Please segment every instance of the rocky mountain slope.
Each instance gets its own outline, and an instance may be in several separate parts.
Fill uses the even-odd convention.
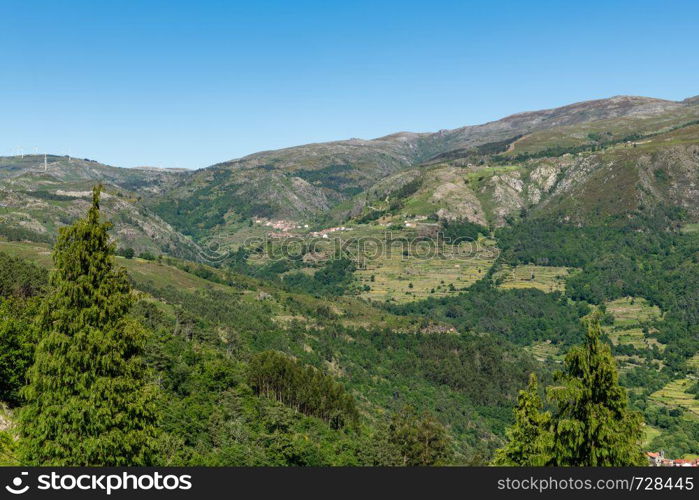
[[[525,214],[560,214],[583,221],[600,215],[629,213],[658,205],[682,207],[693,220],[699,217],[697,200],[699,129],[699,101],[696,97],[677,102],[642,97],[620,96],[545,110],[515,114],[490,123],[431,133],[399,133],[372,140],[352,139],[262,152],[192,172],[182,172],[163,169],[122,169],[83,159],[37,155],[0,158],[0,228],[6,236],[49,240],[83,208],[90,185],[102,181],[107,187],[106,208],[114,220],[118,245],[193,258],[200,252],[197,243],[206,243],[214,235],[227,238],[249,227],[252,219],[282,220],[291,225],[320,225],[383,216],[436,216],[443,219],[463,219],[497,228]]]
[[[693,221],[699,217],[699,163],[695,154],[699,143],[699,107],[696,100],[687,100],[684,104],[660,102],[631,109],[627,116],[557,126],[493,142],[443,153],[416,167],[404,170],[376,183],[372,188],[357,196],[338,211],[337,218],[362,216],[377,208],[397,217],[436,215],[444,219],[466,219],[482,225],[497,227],[526,213],[542,215],[557,214],[584,222],[598,216],[627,214],[659,205],[682,208]]]
[[[174,171],[151,169],[127,169],[108,166],[91,160],[49,155],[26,155],[22,157],[10,157],[0,158],[0,234],[13,239],[25,239],[48,242],[54,239],[60,227],[71,222],[85,212],[90,203],[92,186],[98,182],[104,183],[103,207],[114,226],[113,233],[119,248],[133,248],[136,253],[170,254],[193,259],[197,258],[199,250],[196,244],[176,231],[172,226],[144,207],[142,202],[144,198],[161,195],[176,185],[178,177],[186,174]]]
[[[253,215],[283,219],[308,220],[338,206],[368,189],[387,177],[419,166],[439,164],[470,156],[480,148],[486,157],[494,152],[524,153],[559,145],[561,139],[574,144],[589,142],[593,124],[601,124],[604,133],[597,142],[609,142],[612,137],[650,133],[666,127],[682,124],[699,117],[695,101],[675,102],[641,97],[619,96],[614,98],[583,102],[555,109],[516,114],[490,123],[431,133],[399,133],[373,140],[356,139],[303,146],[259,153],[194,172],[186,184],[174,190],[153,205],[153,209],[169,221],[195,236],[201,231],[213,226],[233,225]],[[514,205],[530,205],[530,200],[520,203],[510,201],[506,193],[517,189],[517,182],[509,188],[510,176],[498,178],[500,185],[493,194],[495,205],[499,199],[511,206],[495,207],[494,222],[500,223]],[[463,190],[446,186],[440,191],[454,192],[459,197]],[[188,227],[180,221],[185,218],[198,221]],[[542,195],[534,193],[531,199],[537,204]],[[452,197],[447,193],[440,193],[437,198]],[[355,215],[356,208],[342,214]],[[552,135],[545,135],[551,131],[561,131]]]

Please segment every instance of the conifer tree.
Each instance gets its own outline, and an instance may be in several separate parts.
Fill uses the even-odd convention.
[[[588,328],[584,344],[571,349],[565,359],[565,372],[557,377],[562,385],[549,388],[549,397],[557,407],[553,420],[553,459],[551,465],[562,466],[629,466],[646,464],[641,447],[642,433],[642,415],[627,408],[628,398],[625,389],[619,385],[616,364],[609,346],[600,341],[599,315],[595,314],[588,322]]]
[[[496,455],[493,464],[501,466],[544,466],[550,462],[552,448],[551,417],[550,413],[542,411],[542,402],[538,392],[538,384],[536,375],[532,373],[526,390],[520,391],[514,413],[516,423],[506,431],[507,443],[504,447],[496,451]]]
[[[92,205],[86,217],[61,230],[53,254],[55,268],[50,279],[50,290],[42,305],[38,321],[39,341],[24,393],[27,403],[19,418],[23,461],[28,464],[60,466],[106,466],[147,465],[153,463],[157,432],[156,390],[148,383],[147,370],[142,355],[147,337],[144,328],[126,316],[134,300],[125,270],[114,265],[114,249],[108,238],[109,224],[100,219],[100,185],[93,189]]]
[[[552,414],[541,411],[542,403],[536,391],[536,377],[530,379],[529,389],[521,392],[515,412],[515,423],[507,432],[508,443],[496,453],[494,465],[509,465],[532,466],[540,465],[561,466],[629,466],[647,464],[641,448],[642,428],[642,418],[639,413],[629,410],[626,390],[619,385],[616,365],[609,346],[600,341],[599,314],[588,319],[586,338],[584,344],[572,348],[565,357],[564,372],[557,374],[558,385],[547,388],[548,400],[555,408]]]

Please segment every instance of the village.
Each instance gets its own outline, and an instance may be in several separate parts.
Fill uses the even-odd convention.
[[[271,220],[263,218],[255,217],[253,223],[271,228],[273,231],[268,231],[268,236],[274,238],[290,238],[298,235],[297,230],[309,229],[309,224],[300,224],[294,221],[280,220]],[[311,237],[327,239],[329,235],[336,232],[351,231],[352,228],[342,226],[323,229],[308,233]]]
[[[699,467],[699,458],[691,459],[670,459],[665,457],[664,451],[656,452],[647,452],[646,454],[652,467]]]

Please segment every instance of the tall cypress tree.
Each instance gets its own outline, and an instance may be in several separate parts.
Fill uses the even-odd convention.
[[[642,437],[642,415],[628,409],[628,397],[625,389],[619,385],[616,364],[609,346],[600,341],[601,332],[598,314],[588,320],[588,328],[584,344],[571,349],[565,359],[565,372],[558,377],[562,385],[549,388],[549,398],[558,406],[554,415],[553,436],[553,465],[562,466],[626,466],[646,464],[641,445]]]
[[[125,269],[115,266],[113,258],[114,249],[108,238],[109,224],[100,220],[100,199],[101,185],[93,189],[92,205],[86,217],[61,230],[53,255],[55,268],[50,279],[51,288],[42,306],[38,323],[40,334],[33,365],[28,374],[29,383],[25,390],[26,405],[19,415],[23,459],[27,464],[65,466],[100,466],[147,465],[153,463],[157,429],[157,414],[154,400],[155,388],[148,383],[146,366],[142,356],[147,334],[140,325],[127,317],[133,298]]]
[[[541,465],[564,466],[618,466],[647,465],[641,448],[642,430],[642,418],[639,413],[629,410],[626,390],[619,385],[616,364],[609,346],[600,341],[599,317],[595,315],[588,320],[586,339],[583,345],[572,348],[566,356],[564,366],[565,370],[557,375],[558,385],[548,388],[548,399],[554,407],[553,413],[542,413],[542,403],[536,391],[536,379],[531,379],[529,389],[520,393],[515,411],[515,424],[507,432],[508,443],[496,453],[494,465],[515,465],[532,466]]]
[[[551,421],[551,413],[542,411],[542,401],[538,393],[538,384],[536,375],[532,373],[526,390],[520,391],[514,412],[515,422],[513,426],[507,429],[506,434],[508,441],[504,447],[497,450],[493,464],[500,466],[545,466],[551,461],[552,444]]]

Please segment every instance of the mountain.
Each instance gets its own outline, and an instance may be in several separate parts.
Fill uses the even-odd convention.
[[[697,131],[693,123],[699,120],[699,100],[691,98],[678,102],[636,96],[617,96],[552,109],[515,114],[493,122],[432,133],[402,132],[371,140],[354,139],[306,145],[258,153],[191,172],[146,167],[133,169],[112,167],[89,160],[52,156],[33,156],[0,158],[0,177],[5,231],[49,238],[77,213],[76,205],[92,183],[103,181],[116,197],[106,208],[114,215],[119,245],[146,251],[193,257],[200,251],[196,244],[208,244],[212,238],[235,242],[248,233],[253,219],[277,220],[290,227],[309,225],[320,226],[387,215],[397,219],[407,216],[436,216],[444,220],[460,218],[496,228],[526,213],[543,215],[557,213],[583,220],[603,214],[617,215],[659,205],[683,207],[692,220],[696,219]]]
[[[445,219],[463,218],[482,225],[498,227],[525,212],[535,215],[559,214],[583,223],[605,215],[625,215],[659,206],[683,208],[691,221],[699,220],[698,192],[699,106],[693,105],[650,117],[627,117],[552,128],[520,136],[510,142],[496,143],[500,149],[489,151],[482,147],[454,150],[418,167],[402,171],[379,182],[370,190],[355,198],[349,215],[366,213],[365,207],[384,199],[394,199],[392,215],[398,217],[436,214]],[[406,197],[403,186],[410,182],[420,186]]]
[[[186,233],[196,238],[213,228],[235,231],[247,219],[253,216],[300,221],[314,220],[330,211],[339,212],[339,219],[357,214],[362,207],[349,201],[392,175],[405,179],[405,171],[416,168],[422,172],[426,165],[449,164],[456,160],[478,155],[480,161],[487,161],[492,154],[506,151],[514,162],[517,153],[539,153],[549,147],[569,143],[573,147],[596,142],[589,138],[598,127],[602,134],[597,142],[608,142],[633,133],[647,134],[699,118],[699,109],[694,101],[677,102],[633,96],[620,96],[584,102],[553,109],[516,114],[490,123],[431,133],[399,133],[372,140],[355,139],[302,146],[258,153],[212,166],[195,172],[181,185],[150,205],[155,212]],[[514,174],[493,179],[496,185],[482,188],[492,191],[492,215],[468,202],[466,208],[456,210],[453,215],[463,216],[475,209],[474,221],[502,224],[505,216],[514,210],[537,203],[543,198],[542,186],[532,187],[532,194],[521,199],[517,186],[523,181]],[[471,198],[475,194],[444,184],[437,197],[442,199],[445,190],[457,197]],[[545,166],[533,175],[540,179],[549,168]],[[542,180],[544,187],[554,181]],[[560,157],[560,151],[549,156]],[[465,175],[470,170],[461,168]]]
[[[197,258],[199,250],[196,244],[176,231],[173,227],[143,206],[142,198],[161,195],[176,185],[178,177],[186,174],[165,170],[117,168],[86,159],[80,159],[51,155],[27,155],[20,157],[0,157],[0,233],[14,239],[27,239],[37,241],[53,241],[60,227],[69,223],[82,214],[90,203],[92,186],[99,182],[104,183],[103,207],[114,226],[113,235],[119,247],[134,249],[136,253],[168,254],[193,259]]]
[[[601,317],[602,339],[611,349],[631,406],[645,421],[644,450],[664,450],[672,457],[699,453],[699,317],[697,249],[699,245],[699,99],[678,102],[623,96],[510,116],[490,123],[431,133],[402,132],[372,140],[355,139],[262,152],[190,172],[145,167],[125,170],[85,159],[38,155],[0,159],[0,306],[14,314],[15,305],[41,291],[45,272],[23,268],[22,258],[51,268],[50,245],[60,228],[86,212],[94,183],[105,185],[101,207],[114,226],[111,233],[118,248],[159,255],[160,259],[119,257],[138,293],[133,317],[154,333],[147,358],[163,391],[166,463],[232,465],[391,465],[391,431],[422,415],[424,429],[438,429],[454,452],[446,464],[487,464],[503,441],[517,395],[532,371],[548,386],[570,348],[584,340],[583,322],[593,312]],[[311,375],[318,385],[351,397],[358,428],[340,428],[325,414],[284,395],[270,398],[249,376],[262,368],[275,380],[288,381],[290,372]],[[19,344],[7,332],[25,332],[21,310],[16,328],[4,328],[11,355]],[[10,359],[0,369],[22,366]],[[22,377],[1,377],[21,384]]]

